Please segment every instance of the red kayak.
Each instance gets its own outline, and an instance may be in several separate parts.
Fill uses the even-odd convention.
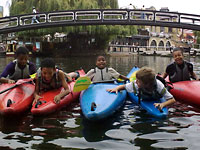
[[[8,83],[0,85],[0,114],[5,115],[14,115],[22,113],[30,108],[32,103],[35,87],[33,83],[31,83],[29,82],[33,80],[31,79],[21,79],[15,84],[8,84]]]
[[[168,84],[168,85],[172,88],[169,90],[172,95],[173,95],[176,100],[193,106],[199,108],[200,108],[200,81],[193,80],[191,81],[183,81],[172,83],[172,85]]]
[[[75,83],[75,81],[71,81],[73,82],[69,82],[68,85],[69,88],[72,92],[67,95],[62,99],[61,99],[60,103],[56,104],[54,101],[54,97],[64,90],[64,88],[62,87],[58,89],[52,90],[41,94],[43,95],[39,95],[42,97],[37,103],[33,104],[31,111],[32,114],[35,115],[46,115],[54,112],[64,107],[65,107],[71,103],[79,98],[80,92],[73,92],[73,88]],[[86,75],[84,74],[86,73],[82,70],[77,71],[79,72],[80,76]]]

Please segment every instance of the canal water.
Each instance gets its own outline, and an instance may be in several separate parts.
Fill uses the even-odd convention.
[[[169,108],[169,116],[165,119],[158,119],[148,115],[136,105],[135,105],[127,99],[124,107],[110,118],[101,122],[94,123],[88,121],[82,116],[80,106],[78,101],[63,109],[62,110],[47,116],[36,117],[27,112],[25,114],[18,116],[5,117],[1,116],[0,119],[0,149],[10,150],[11,149],[34,149],[47,150],[52,149],[56,150],[67,149],[83,149],[114,150],[120,150],[124,149],[129,150],[155,150],[162,149],[195,150],[199,149],[200,127],[200,113],[199,109],[177,102]],[[155,56],[143,56],[132,55],[128,56],[123,56],[107,57],[107,61],[108,65],[114,68],[120,73],[125,75],[130,71],[132,67],[136,66],[140,67],[144,66],[148,66],[155,69],[156,72],[162,73],[167,65],[172,61],[172,58]],[[67,72],[70,72],[79,69],[81,66],[86,72],[90,69],[95,67],[95,57],[87,57],[54,58],[57,65]],[[197,57],[186,58],[193,63],[195,72],[200,76],[200,58]],[[0,58],[0,71],[4,70],[4,67],[14,58],[9,57],[5,58]],[[30,58],[39,67],[40,63],[43,58]]]

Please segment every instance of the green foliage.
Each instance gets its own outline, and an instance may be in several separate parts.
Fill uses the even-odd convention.
[[[39,11],[40,12],[44,12],[57,11],[63,10],[84,9],[100,9],[98,8],[105,9],[111,9],[118,8],[118,1],[116,0],[13,0],[12,2],[10,15],[14,15],[27,14],[32,13],[32,7],[35,6]],[[98,38],[102,40],[106,41],[110,38],[119,34],[125,36],[125,35],[129,35],[136,34],[138,29],[134,26],[114,26],[110,25],[104,26],[106,25],[98,26],[92,26],[88,25],[90,26],[71,26],[61,27],[51,28],[39,29],[35,31],[27,31],[19,32],[18,35],[21,36],[25,37],[40,36],[44,35],[49,34],[53,35],[56,32],[73,33],[77,33],[86,32],[90,35],[100,36]]]
[[[194,34],[197,38],[197,44],[200,44],[200,31],[194,31]]]

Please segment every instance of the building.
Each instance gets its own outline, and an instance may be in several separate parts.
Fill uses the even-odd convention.
[[[179,38],[182,33],[182,30],[177,28],[166,27],[154,26],[145,26],[145,28],[148,32],[149,30],[150,37],[149,41],[149,45],[146,46],[152,47],[156,47],[158,51],[159,50],[169,50],[173,47],[179,46],[178,45],[179,41],[180,43],[180,38]],[[156,20],[164,21],[168,21],[177,22],[178,16],[176,16],[169,14],[168,16],[164,15],[162,15],[162,12],[169,12],[169,11],[168,7],[164,7],[160,9],[160,13],[157,13],[157,17]],[[154,6],[149,8],[146,8],[146,10],[155,10]],[[150,19],[152,18],[148,18],[146,19]]]

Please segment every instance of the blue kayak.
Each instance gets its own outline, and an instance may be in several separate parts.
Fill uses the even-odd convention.
[[[161,103],[165,101],[167,101],[163,98],[156,100],[151,100],[153,99],[147,100],[141,100],[139,103],[138,99],[139,100],[137,95],[133,93],[129,93],[128,91],[129,98],[130,96],[131,101],[137,104],[143,109],[147,111],[147,113],[153,116],[160,118],[165,118],[168,114],[168,110],[165,106],[162,110],[160,110],[154,107],[156,106],[152,105],[155,103]],[[134,66],[127,76],[129,79],[132,75],[133,78],[133,76],[138,69],[139,71],[139,68],[135,67]]]
[[[83,115],[89,120],[95,121],[104,119],[110,116],[118,110],[124,103],[127,95],[125,90],[122,91],[117,94],[115,93],[110,93],[105,90],[114,88],[119,85],[118,83],[114,84],[115,83],[96,83],[90,85],[89,88],[82,92],[80,98],[80,103]]]

